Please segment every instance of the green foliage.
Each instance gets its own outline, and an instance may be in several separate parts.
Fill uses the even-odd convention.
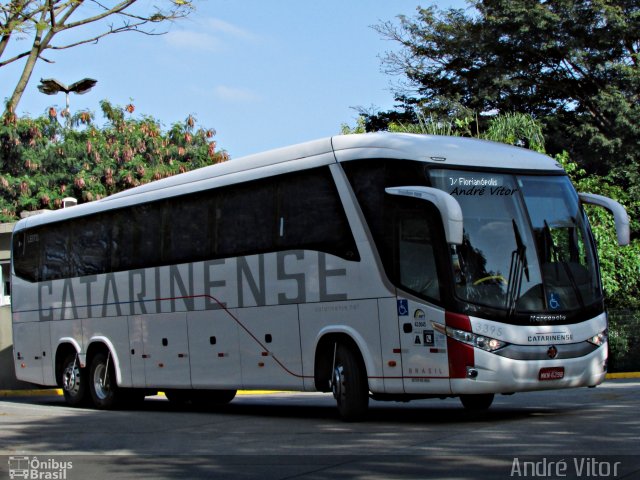
[[[603,285],[606,301],[609,308],[618,309],[640,309],[640,240],[634,238],[629,246],[621,247],[617,244],[615,227],[612,215],[602,208],[586,204],[585,208],[590,221],[592,230],[597,246]],[[630,218],[632,230],[639,231],[638,221],[640,210],[640,202],[619,186],[613,185],[604,178],[596,175],[589,175],[574,162],[570,160],[566,152],[556,157],[570,176],[576,188],[580,192],[600,194],[616,200],[626,208]]]
[[[93,125],[93,115],[89,112],[78,112],[71,119],[69,128],[58,122],[58,114],[52,107],[46,116],[35,118],[18,118],[15,114],[5,113],[0,124],[0,222],[15,222],[22,210],[52,209],[59,208],[64,197],[76,197],[80,203],[100,199],[112,193],[207,165],[224,161],[228,158],[225,151],[216,151],[216,142],[211,139],[216,132],[196,127],[196,120],[191,115],[183,122],[174,123],[168,132],[163,132],[159,122],[150,117],[134,118],[132,114],[135,108],[132,104],[123,107],[115,106],[107,101],[101,101],[101,109],[108,123],[101,129]]]
[[[348,124],[344,123],[341,126],[341,135],[356,134],[366,133],[365,125],[365,121],[363,116],[359,116],[356,121],[356,125],[352,128]]]
[[[609,310],[609,347],[610,351],[609,364],[609,371],[638,371],[640,367],[640,317],[637,310],[621,310]]]
[[[500,115],[491,119],[488,127],[483,137],[489,140],[520,146],[539,152],[545,152],[544,143],[545,143],[541,124],[528,114],[516,113],[508,113]]]
[[[472,121],[470,117],[448,119],[439,117],[433,114],[426,116],[418,112],[416,115],[418,121],[415,123],[391,122],[388,127],[389,132],[397,132],[435,135],[458,136],[466,136],[470,135],[469,125]]]

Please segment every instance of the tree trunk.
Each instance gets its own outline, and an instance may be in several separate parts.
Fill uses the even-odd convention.
[[[35,67],[40,50],[38,46],[34,45],[29,56],[28,56],[21,76],[12,95],[6,105],[6,112],[15,112],[18,104],[20,101]]]
[[[12,32],[7,32],[9,33],[4,34],[0,40],[0,59],[1,59],[8,44],[11,38],[11,36]]]

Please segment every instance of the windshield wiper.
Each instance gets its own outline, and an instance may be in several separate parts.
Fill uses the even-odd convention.
[[[512,219],[512,223],[516,245],[516,250],[512,251],[509,275],[509,284],[505,301],[505,305],[508,310],[508,316],[511,317],[515,312],[516,303],[521,294],[523,274],[529,282],[529,272],[526,254],[526,249],[517,225],[515,219]]]

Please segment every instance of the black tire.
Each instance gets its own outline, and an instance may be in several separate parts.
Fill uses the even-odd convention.
[[[195,390],[192,395],[192,402],[199,407],[211,407],[225,405],[231,402],[236,397],[237,390]]]
[[[60,379],[60,383],[66,403],[71,406],[76,407],[85,406],[88,402],[89,396],[87,390],[87,373],[84,369],[80,367],[80,362],[76,354],[69,354],[65,359],[62,365],[62,370]]]
[[[164,391],[166,398],[172,403],[178,405],[184,405],[188,403],[192,400],[193,396],[193,390],[188,389],[178,390],[171,390],[169,389]]]
[[[468,394],[466,395],[460,395],[460,399],[462,404],[467,410],[476,411],[481,411],[488,410],[492,403],[494,399],[494,394]]]
[[[369,397],[368,384],[365,370],[358,358],[351,348],[345,345],[339,344],[336,349],[334,371],[333,369],[331,385],[334,397],[336,400],[339,413],[341,417],[344,421],[357,421],[362,419],[366,414],[368,407]]]
[[[98,409],[111,409],[117,406],[119,402],[120,392],[116,382],[115,371],[113,364],[113,360],[110,355],[100,352],[95,355],[91,361],[89,379],[89,388],[93,405]]]
[[[126,407],[137,408],[141,406],[145,399],[147,393],[144,389],[126,388],[120,388],[118,392],[118,397],[119,405]]]

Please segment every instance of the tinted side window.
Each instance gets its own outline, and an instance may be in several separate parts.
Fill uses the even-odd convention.
[[[266,252],[274,250],[275,235],[276,231],[275,184],[273,179],[252,182],[226,187],[220,191],[219,197],[220,211],[218,221],[218,239],[216,257],[228,257]]]
[[[429,186],[428,182],[424,172],[424,163],[412,161],[375,159],[344,162],[342,165],[365,217],[382,261],[386,268],[392,265],[393,259],[389,236],[390,219],[382,215],[387,195],[384,188],[402,186]]]
[[[12,255],[15,273],[20,277],[30,281],[38,281],[40,274],[41,244],[39,234],[27,231],[22,231],[13,235]]]
[[[333,254],[349,260],[359,260],[357,248],[330,171],[326,167],[283,176],[279,188],[278,243],[279,249],[313,249]]]
[[[151,203],[137,205],[129,209],[131,219],[130,226],[134,231],[132,265],[127,266],[127,269],[151,267],[162,265],[162,260],[164,245],[164,234],[163,230],[164,210],[164,202],[160,201]]]
[[[420,296],[437,301],[441,299],[441,284],[439,280],[445,267],[438,258],[443,256],[442,251],[444,244],[442,223],[436,209],[430,204],[421,200],[399,197],[387,194],[384,188],[400,186],[429,186],[421,162],[386,160],[345,162],[343,166],[362,210],[388,277],[395,284]]]
[[[111,225],[103,215],[97,215],[86,219],[82,222],[69,222],[65,233],[69,236],[69,264],[70,273],[75,276],[95,275],[111,271]]]
[[[349,260],[360,260],[356,245],[329,169],[323,167],[176,197],[101,213],[35,228],[14,236],[14,262],[17,275],[31,281],[36,281],[97,274],[284,250],[311,249],[333,254]]]
[[[393,272],[391,276],[397,284],[421,296],[440,301],[441,296],[436,254],[439,244],[444,242],[440,233],[441,223],[435,208],[428,203],[421,200],[389,196],[385,201],[384,218],[392,225],[393,237],[385,240],[393,251],[391,255],[393,260],[389,270]]]
[[[138,268],[140,265],[136,252],[137,252],[136,241],[137,237],[134,224],[129,209],[123,209],[110,212],[105,216],[111,224],[111,265],[112,271],[119,271]]]
[[[165,220],[168,224],[166,231],[167,239],[165,263],[177,264],[202,260],[212,258],[215,254],[217,196],[214,190],[201,193],[167,200],[167,210]]]
[[[46,241],[42,243],[42,247],[41,251],[42,257],[43,267],[40,273],[40,280],[46,281],[61,278],[66,278],[72,276],[72,271],[69,259],[69,237],[61,224],[53,224],[45,227],[40,230],[39,234],[42,238],[46,238]]]

